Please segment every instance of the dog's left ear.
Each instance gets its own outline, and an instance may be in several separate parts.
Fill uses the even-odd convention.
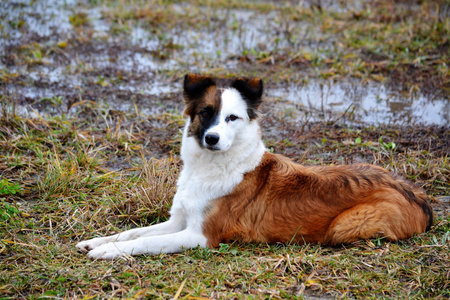
[[[248,112],[250,119],[255,119],[258,115],[258,108],[262,102],[263,86],[263,81],[258,78],[238,78],[232,83],[231,87],[234,88],[242,95],[248,106]]]

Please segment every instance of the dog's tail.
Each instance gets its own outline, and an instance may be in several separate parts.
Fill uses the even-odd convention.
[[[405,198],[421,207],[422,210],[425,216],[428,220],[427,222],[426,231],[430,230],[434,222],[433,210],[429,202],[429,198],[423,189],[414,184],[409,182],[402,178],[396,177],[399,184],[395,187]]]

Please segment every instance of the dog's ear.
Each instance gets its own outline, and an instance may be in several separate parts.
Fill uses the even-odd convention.
[[[209,87],[216,85],[215,80],[210,76],[195,74],[185,74],[183,89],[184,87],[184,96],[186,103],[192,100],[201,98]]]
[[[242,95],[248,106],[248,112],[250,119],[255,119],[258,115],[258,109],[262,101],[263,87],[263,81],[258,78],[238,78],[232,83],[231,87],[234,88]]]

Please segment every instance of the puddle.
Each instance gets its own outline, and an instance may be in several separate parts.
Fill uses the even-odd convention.
[[[425,124],[437,124],[444,125],[450,123],[450,101],[442,97],[417,93],[405,96],[398,91],[394,91],[381,84],[373,83],[365,84],[349,81],[334,82],[322,81],[316,81],[303,86],[292,85],[280,88],[271,89],[267,90],[267,96],[275,101],[284,100],[291,104],[287,107],[285,112],[280,111],[281,114],[295,114],[298,118],[303,120],[308,119],[316,121],[321,120],[332,121],[338,118],[370,124],[391,124],[402,125]]]
[[[27,0],[8,0],[6,1],[0,1],[0,24],[3,28],[2,33],[2,38],[0,38],[0,53],[5,52],[5,47],[13,45],[19,45],[32,35],[35,35],[42,38],[51,38],[61,34],[69,33],[72,27],[68,19],[72,13],[71,8],[76,5],[76,0],[67,0],[63,1],[55,0],[33,1]]]
[[[172,13],[184,16],[194,13],[204,18],[200,26],[188,25],[169,28],[147,25],[141,20],[129,21],[126,33],[111,35],[113,25],[105,13],[114,9],[105,5],[96,6],[85,1],[69,0],[62,1],[54,0],[11,0],[0,2],[0,24],[2,28],[0,39],[0,69],[7,73],[20,75],[21,80],[10,82],[0,82],[0,91],[24,107],[33,103],[41,103],[43,98],[60,97],[64,99],[76,97],[91,100],[106,101],[112,109],[125,111],[134,110],[134,103],[140,106],[141,112],[149,114],[161,113],[166,109],[181,108],[181,80],[176,81],[173,74],[192,72],[214,73],[217,69],[239,74],[248,68],[257,70],[258,66],[242,64],[237,58],[244,56],[263,56],[277,50],[295,53],[307,50],[323,51],[333,45],[333,37],[326,37],[319,29],[319,25],[305,20],[285,20],[279,11],[260,12],[242,9],[218,9],[206,7],[193,7],[188,3],[171,5]],[[273,102],[278,114],[298,120],[339,120],[358,123],[411,125],[416,123],[447,125],[450,121],[450,103],[447,97],[417,93],[408,96],[377,83],[362,84],[359,80],[332,81],[309,79],[309,85],[280,85],[267,88],[265,97]],[[29,45],[33,43],[41,44],[43,62],[29,65],[20,50],[21,45]],[[76,13],[83,13],[88,16],[89,24],[86,28],[74,28],[69,19]],[[338,12],[346,9],[359,10],[365,1],[350,1],[352,7],[325,2],[333,6],[326,7]],[[32,108],[57,113],[64,110],[40,105]],[[61,41],[69,41],[67,48],[59,49],[57,45]],[[161,51],[166,59],[160,59]],[[284,70],[273,70],[279,74]],[[312,5],[307,0],[304,5]]]

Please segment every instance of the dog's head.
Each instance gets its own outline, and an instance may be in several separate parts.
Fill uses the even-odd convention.
[[[263,84],[261,79],[255,78],[238,78],[231,82],[231,86],[227,88],[221,88],[217,87],[215,79],[209,76],[194,74],[187,74],[184,79],[184,97],[186,106],[185,113],[191,119],[188,128],[188,136],[195,138],[201,148],[208,149],[212,151],[225,151],[229,149],[235,140],[236,135],[244,131],[243,129],[251,122],[257,119],[258,115],[258,108],[261,103],[261,99],[263,91]]]

